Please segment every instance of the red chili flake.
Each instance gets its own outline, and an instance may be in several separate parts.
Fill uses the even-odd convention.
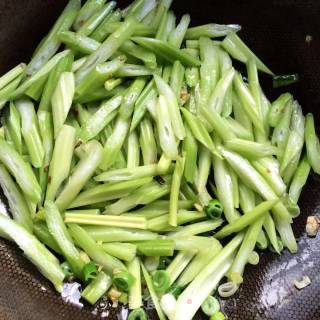
[[[44,172],[48,172],[49,170],[49,165],[46,165],[44,168]]]

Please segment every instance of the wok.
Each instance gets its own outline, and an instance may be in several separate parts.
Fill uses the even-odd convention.
[[[320,105],[320,2],[315,0],[271,0],[267,1],[255,0],[205,0],[199,1],[175,0],[172,5],[177,15],[188,12],[192,15],[192,24],[200,24],[209,22],[226,23],[240,23],[243,27],[240,35],[246,42],[269,67],[277,74],[298,72],[301,79],[298,83],[287,88],[271,90],[269,77],[263,78],[263,85],[269,98],[273,99],[281,93],[288,90],[293,93],[303,107],[304,112],[313,112],[319,129],[320,127],[319,111]],[[294,231],[299,243],[299,252],[293,255],[286,251],[281,257],[271,253],[262,253],[259,266],[248,266],[244,275],[245,282],[234,297],[221,301],[223,309],[230,320],[281,320],[286,319],[295,320],[320,319],[320,235],[315,239],[307,238],[304,231],[307,216],[315,214],[320,216],[320,178],[311,174],[300,199],[301,214],[294,222]],[[85,304],[81,307],[64,302],[54,289],[24,257],[16,246],[4,240],[0,240],[0,320],[35,320],[42,319],[51,320],[96,319],[101,317],[112,320],[126,318],[127,311],[123,309],[115,309],[103,302],[92,308]],[[21,61],[28,61],[36,45],[47,32],[65,5],[66,0],[13,0],[9,1],[1,0],[0,5],[0,72],[3,73]],[[311,285],[300,291],[294,287],[293,281],[300,278],[307,274],[312,281]],[[157,319],[156,314],[149,308],[150,319]],[[306,41],[306,35],[311,36],[312,41]],[[120,6],[125,5],[125,1],[119,1]],[[203,317],[199,313],[198,320]]]

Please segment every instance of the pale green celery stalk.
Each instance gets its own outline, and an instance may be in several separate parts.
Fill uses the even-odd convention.
[[[77,196],[81,190],[94,174],[100,163],[102,159],[102,147],[100,143],[96,140],[92,140],[82,147],[85,149],[86,155],[85,157],[81,158],[72,174],[69,178],[67,182],[59,195],[56,200],[56,204],[59,209],[63,211],[68,207]]]
[[[284,108],[282,114],[281,112],[281,117],[278,123],[274,129],[271,140],[273,145],[274,143],[278,148],[278,152],[277,157],[279,162],[281,163],[286,145],[287,145],[288,136],[289,136],[290,123],[293,110],[293,102],[290,98]]]
[[[274,158],[272,157],[268,157],[266,158],[262,158],[258,160],[251,162],[254,167],[263,177],[269,184],[277,195],[280,197],[285,193],[287,187],[282,178],[280,174],[278,161]]]
[[[73,127],[76,131],[76,141],[79,141],[80,136],[80,132],[81,128],[79,123],[76,117],[76,116],[75,112],[70,112],[66,119],[65,124]],[[78,143],[81,144],[81,142]]]
[[[196,253],[195,251],[180,251],[171,262],[167,268],[166,267],[166,272],[169,277],[170,281],[170,285],[172,285],[176,280],[189,264],[194,257]]]
[[[200,113],[201,118],[211,127],[210,129],[215,131],[219,137],[225,141],[227,141],[236,137],[236,136],[233,132],[227,120],[220,115],[217,111],[213,110],[209,110],[205,108],[202,108],[199,113]]]
[[[262,216],[267,213],[267,211],[273,208],[275,204],[279,202],[279,198],[274,200],[270,200],[263,202],[258,205],[253,209],[251,211],[247,212],[243,215],[233,222],[229,224],[224,227],[214,235],[215,238],[220,239],[224,238],[229,235],[233,233],[240,232],[255,221]]]
[[[41,197],[41,189],[36,178],[34,173],[29,163],[25,162],[22,156],[10,145],[2,139],[0,139],[0,161],[8,170],[14,177],[17,183],[23,191],[26,196],[32,201],[39,204]]]
[[[248,261],[250,255],[253,251],[255,247],[260,231],[261,233],[263,223],[266,217],[262,217],[257,219],[253,224],[249,226],[245,234],[243,241],[230,269],[228,276],[231,282],[236,283],[234,284],[239,284],[243,282],[243,275],[244,269]]]
[[[128,89],[124,96],[120,109],[119,113],[120,115],[123,119],[130,119],[134,110],[134,106],[136,102],[143,90],[146,84],[147,80],[147,79],[143,77],[139,77],[133,81],[131,85]]]
[[[270,75],[273,75],[273,73],[246,45],[239,37],[238,35],[232,32],[227,35],[227,37],[222,41],[222,45],[225,50],[235,59],[240,61],[244,63],[247,63],[249,59],[253,59],[256,63],[257,67],[260,71],[264,72]]]
[[[58,62],[70,53],[70,50],[66,50],[57,54],[53,57],[38,71],[30,77],[25,80],[18,88],[7,96],[2,97],[4,98],[8,98],[9,97],[10,99],[15,98],[25,93],[28,88],[35,83],[44,76],[48,74],[56,66]]]
[[[247,63],[247,71],[248,77],[249,89],[255,101],[256,105],[257,111],[261,118],[262,118],[261,95],[260,83],[259,82],[257,66],[256,61],[253,59],[249,59]]]
[[[24,254],[39,270],[46,278],[52,282],[56,290],[61,293],[63,288],[63,281],[65,277],[64,273],[61,268],[58,259],[35,237],[24,228],[13,220],[9,218],[2,214],[0,214],[0,233],[14,240],[19,247],[24,253]]]
[[[232,94],[232,98],[233,112],[235,121],[241,124],[242,126],[243,127],[247,129],[251,136],[251,139],[248,140],[253,140],[253,132],[252,123],[250,119],[244,111],[243,113],[243,108],[239,98],[238,97],[235,91],[233,90]]]
[[[172,237],[167,237],[175,242],[175,250],[184,251],[192,250],[193,251],[200,251],[207,250],[205,249],[219,244],[219,241],[212,237],[198,236],[190,236],[186,237],[176,237],[178,238]]]
[[[254,140],[253,133],[252,135],[252,130],[249,130],[241,124],[231,117],[227,117],[229,118],[225,118],[225,123],[229,126],[229,130],[232,131],[234,138],[238,137],[237,138],[251,141]],[[249,129],[251,126],[250,124],[250,126]],[[231,139],[231,134],[230,137]]]
[[[77,31],[78,34],[88,36],[92,34],[96,29],[116,6],[116,2],[115,1],[111,1],[106,4],[102,7],[101,5],[98,10],[96,10],[94,14],[91,15],[87,20],[83,22],[81,26]]]
[[[176,231],[173,231],[168,233],[168,237],[169,239],[173,239],[183,237],[187,237],[207,232],[210,232],[221,226],[221,225],[223,221],[222,219],[217,219],[215,220],[210,220],[196,223],[186,226],[179,228],[178,227]]]
[[[199,74],[199,68],[195,67],[191,67],[193,68],[186,68],[185,73],[185,78],[187,85],[191,88],[195,87],[199,82],[200,75]]]
[[[20,63],[19,65],[10,70],[2,76],[0,78],[0,90],[1,90],[6,87],[9,83],[11,83],[16,79],[22,74],[24,73],[26,66],[24,63]]]
[[[47,82],[44,87],[39,106],[39,111],[44,110],[49,111],[51,106],[51,98],[54,91],[55,90],[59,80],[62,73],[65,72],[71,71],[72,64],[74,60],[74,56],[72,52],[70,50],[64,57],[59,60],[59,61],[50,72],[48,78]]]
[[[1,139],[5,139],[5,129],[3,125],[0,129],[0,137]]]
[[[16,90],[19,85],[21,81],[24,77],[24,74],[21,74],[21,75],[7,85],[7,86],[0,90],[0,110],[5,106],[9,99],[9,96]]]
[[[88,109],[80,104],[77,104],[74,109],[77,115],[77,119],[80,125],[81,126],[85,124],[89,118],[90,117],[90,113],[89,113]]]
[[[119,215],[122,213],[126,212],[135,207],[139,205],[148,204],[170,193],[170,183],[168,182],[162,185],[159,184],[155,181],[153,181],[148,184],[144,185],[136,190],[131,192],[130,194],[122,198],[110,205],[106,207],[106,214],[113,215]],[[149,179],[147,178],[143,178],[139,180],[145,179]]]
[[[242,79],[240,74],[237,71],[234,77],[234,84],[236,92],[240,99],[244,111],[250,119],[258,131],[263,134],[265,133],[264,128],[263,122],[255,101],[252,95]]]
[[[10,102],[10,106],[8,110],[5,114],[5,121],[6,129],[10,132],[10,136],[14,144],[16,150],[21,154],[22,152],[22,147],[21,126],[21,118],[18,110],[13,102]]]
[[[59,247],[57,243],[50,233],[45,222],[36,222],[34,225],[33,231],[35,236],[44,244],[49,248],[60,255],[62,255],[62,252]]]
[[[289,185],[298,167],[302,151],[301,149],[300,151],[295,157],[289,164],[287,168],[285,170],[282,175],[284,183],[287,185]]]
[[[135,17],[138,21],[142,21],[148,14],[151,11],[156,7],[157,2],[154,0],[142,0],[139,5],[139,1],[137,2],[137,6],[132,6],[128,13],[125,17],[125,19],[127,19],[131,17]]]
[[[178,152],[178,148],[177,143],[175,139],[173,128],[171,122],[171,118],[169,112],[169,107],[166,98],[160,94],[158,101],[157,108],[156,107],[157,126],[159,138],[159,143],[163,151],[167,157],[173,160],[177,158]]]
[[[157,200],[141,208],[129,212],[128,215],[134,215],[139,216],[139,215],[148,217],[148,215],[153,216],[153,213],[158,211],[158,215],[154,215],[154,217],[161,215],[162,215],[168,212],[169,204],[169,200]],[[193,201],[189,200],[179,200],[178,204],[179,208],[179,209],[190,210],[193,208]]]
[[[123,98],[121,94],[117,95],[110,99],[105,101],[100,105],[98,110],[94,114],[90,115],[85,123],[81,127],[80,137],[83,141],[87,141],[96,137],[112,120],[114,118],[113,113],[116,112],[115,115],[117,114],[117,110],[120,106],[121,102]]]
[[[271,128],[268,122],[268,116],[271,108],[271,104],[260,86],[261,104],[261,114],[265,129],[266,134],[267,135],[262,137],[264,139],[261,141],[265,141],[266,140],[266,136],[268,136],[270,135],[270,130]]]
[[[56,52],[59,48],[61,44],[58,38],[58,36],[61,32],[69,30],[73,23],[76,18],[81,6],[81,0],[70,0],[64,10],[61,14],[48,34],[40,44],[37,48],[27,68],[27,75],[35,75],[37,71],[39,71],[51,60],[49,60]]]
[[[247,158],[252,159],[263,158],[277,154],[277,148],[268,143],[269,142],[264,143],[260,143],[236,138],[237,139],[232,139],[227,141],[225,145],[227,148],[244,156]]]
[[[67,210],[66,213],[79,214],[94,214],[99,215],[101,213],[100,209],[81,209],[83,210],[79,209],[81,210]]]
[[[259,194],[266,200],[278,199],[275,193],[269,185],[265,180],[254,168],[248,161],[239,155],[235,153],[222,149],[221,152],[222,156],[224,157],[232,168],[237,174],[242,181],[244,183],[252,189]],[[273,213],[278,217],[284,221],[291,222],[291,218],[289,213],[281,202],[275,205],[273,209]]]
[[[182,225],[189,222],[194,222],[205,219],[207,217],[204,213],[196,211],[191,211],[183,210],[179,209],[177,215],[177,225]],[[157,231],[160,232],[166,230],[171,230],[170,224],[168,222],[169,214],[164,214],[162,215],[148,220],[147,225],[148,229],[153,231]]]
[[[185,153],[185,160],[184,177],[188,183],[194,183],[197,170],[197,164],[198,148],[198,144],[191,131],[188,126],[185,127],[186,131],[186,136],[183,142],[182,148],[184,153]]]
[[[79,11],[77,16],[73,24],[73,29],[77,31],[78,31],[85,22],[95,13],[102,8],[102,7],[106,1],[107,0],[88,0],[81,8]]]
[[[234,204],[235,208],[239,208],[240,202],[239,197],[239,181],[238,177],[235,172],[234,172],[232,168],[229,167],[230,172],[231,176],[232,184],[232,191],[234,202]]]
[[[76,130],[72,127],[65,125],[63,125],[56,139],[51,162],[50,161],[48,183],[46,195],[46,200],[55,200],[56,195],[60,186],[64,180],[68,177],[72,160],[75,141]]]
[[[123,83],[123,80],[120,78],[116,78],[118,79],[109,79],[105,82],[104,86],[106,90],[110,91],[112,90],[122,83]]]
[[[213,241],[209,246],[202,248],[202,250],[195,255],[193,259],[185,269],[180,276],[175,284],[179,287],[184,287],[194,280],[195,277],[200,273],[202,269],[206,267],[222,249],[223,248],[221,244],[217,241]]]
[[[155,82],[157,86],[157,88],[161,96],[163,96],[166,101],[172,127],[175,135],[179,140],[183,140],[185,136],[185,131],[181,114],[179,108],[177,99],[173,91],[167,83],[160,77],[156,75],[154,75]],[[158,108],[162,108],[160,107],[158,106]]]
[[[106,80],[110,79],[119,68],[125,63],[126,59],[125,55],[120,55],[112,60],[104,63],[99,64],[94,68],[90,72],[85,78],[76,85],[75,94],[77,99],[84,97],[91,92],[101,88],[102,85],[105,84]]]
[[[113,227],[130,228],[143,229],[147,229],[147,220],[142,217],[119,216],[109,215],[82,215],[66,213],[65,216],[65,223],[75,223],[81,225],[89,225],[106,226]]]
[[[176,27],[174,31],[169,35],[169,40],[168,38],[169,43],[170,43],[178,48],[180,48],[188,28],[191,19],[189,14],[184,14],[186,15],[183,15],[179,23]]]
[[[223,207],[225,219],[230,223],[236,220],[240,216],[235,209],[235,204],[233,194],[233,189],[232,178],[231,174],[230,169],[225,161],[215,156],[213,159],[214,179],[217,190],[217,195]]]
[[[231,266],[234,255],[243,240],[243,235],[241,232],[231,240],[215,257],[195,278],[182,293],[179,297],[175,306],[174,317],[175,320],[191,320],[203,302],[212,292],[217,286],[221,280],[225,275]]]
[[[199,108],[206,108],[210,97],[212,93],[216,86],[217,82],[219,78],[219,66],[218,51],[210,39],[202,36],[199,40],[200,56],[202,63],[200,67],[200,89],[201,95],[200,97]]]
[[[35,111],[33,103],[29,100],[25,99],[16,101],[16,105],[21,117],[21,132],[27,147],[28,153],[30,157],[32,165],[36,168],[40,168],[43,164],[44,156],[44,150],[42,142],[40,135],[38,121]]]
[[[21,225],[28,231],[32,233],[33,229],[33,224],[30,212],[26,201],[23,194],[10,175],[4,166],[0,164],[0,185],[3,192],[8,202],[10,210],[14,220]]]
[[[220,72],[222,76],[226,76],[229,72],[229,71],[232,67],[232,61],[229,55],[222,49],[220,49],[219,51],[218,49],[219,57]],[[224,104],[222,109],[222,113],[223,117],[227,117],[230,116],[233,110],[232,101],[232,86],[230,86],[227,90],[224,99]]]
[[[318,174],[320,173],[320,147],[319,140],[316,134],[315,130],[314,119],[312,114],[308,113],[306,116],[305,129],[305,139],[307,154],[307,158],[309,163],[314,171]]]
[[[47,73],[46,75],[42,76],[38,81],[33,84],[26,90],[25,95],[36,101],[39,101],[41,97],[48,78],[48,77]]]
[[[151,51],[164,60],[169,62],[171,65],[174,61],[179,60],[185,67],[196,67],[201,64],[199,60],[183,50],[177,48],[165,41],[157,39],[144,37],[133,37],[132,40],[140,45],[145,48]]]
[[[79,70],[80,68],[84,63],[86,59],[86,56],[83,57],[78,59],[73,62],[72,65],[71,71],[75,73],[75,72]]]
[[[130,131],[131,132],[135,129],[140,122],[141,120],[144,116],[147,109],[146,106],[149,101],[153,99],[157,96],[157,91],[155,87],[155,83],[152,79],[146,86],[137,100],[135,104],[135,107],[131,122]]]
[[[210,23],[211,24],[207,24],[189,28],[186,33],[185,38],[186,40],[198,39],[201,37],[205,37],[212,38],[225,36],[231,33],[239,31],[242,27],[239,25],[233,24],[225,25]]]
[[[255,193],[249,188],[244,184],[241,181],[239,184],[239,193],[240,207],[243,213],[248,212],[252,210],[255,206],[256,203],[255,198]]]
[[[291,183],[289,189],[289,196],[291,200],[295,203],[297,203],[299,199],[303,187],[306,183],[311,169],[311,167],[306,156],[304,156],[301,161],[294,175]]]
[[[170,86],[175,95],[177,100],[178,100],[178,103],[180,103],[181,93],[182,88],[184,79],[185,72],[185,68],[181,63],[180,61],[175,61],[173,65],[170,80]]]
[[[182,176],[183,176],[185,161],[185,156],[183,155],[182,157],[178,156],[176,162],[174,171],[172,177],[172,181],[170,191],[169,213],[169,225],[176,227],[177,226],[178,218],[177,216],[178,212],[178,204],[180,189]]]
[[[132,261],[135,257],[137,248],[135,244],[127,243],[114,242],[110,243],[104,243],[102,246],[105,251],[109,254],[121,260],[128,261]]]
[[[214,154],[216,154],[216,148],[212,140],[210,135],[205,127],[199,118],[192,114],[191,112],[184,108],[181,109],[181,110],[188,125],[194,137],[202,144]]]
[[[153,21],[152,22],[152,26],[156,28],[158,28],[163,16],[165,16],[171,5],[172,1],[173,0],[160,0],[157,6],[156,13]]]
[[[77,55],[82,54],[86,55],[90,54],[98,49],[101,44],[101,43],[84,35],[69,31],[66,31],[59,34],[59,40],[75,53]]]
[[[96,29],[90,36],[93,39],[97,41],[104,41],[110,32],[110,24],[114,23],[115,22],[119,22],[121,19],[121,10],[118,8],[107,16],[104,20]]]
[[[151,26],[155,18],[157,9],[157,4],[143,19],[141,22],[146,25]]]
[[[305,128],[305,119],[303,115],[301,107],[298,103],[294,103],[294,106],[291,120],[290,129],[286,146],[281,163],[280,168],[281,175],[287,168],[293,160],[300,156],[304,144]]]
[[[292,95],[289,93],[283,93],[285,94],[281,94],[271,105],[271,107],[268,116],[268,124],[272,127],[276,127],[282,117],[282,114],[289,100],[292,100]]]
[[[274,221],[270,213],[269,212],[265,215],[265,219],[264,224],[263,226],[273,247],[278,254],[280,254],[280,250],[279,245],[278,238]]]
[[[120,50],[126,54],[128,54],[140,60],[144,63],[147,68],[154,69],[157,67],[156,55],[150,51],[135,44],[131,41],[129,40],[125,42],[124,42],[120,48]]]
[[[116,9],[110,17],[110,21],[108,17],[107,16],[107,20],[109,22],[104,21],[103,31],[102,29],[101,32],[100,30],[101,34],[100,36],[104,39],[98,41],[101,41],[112,34],[116,32],[119,28],[124,26],[125,22],[126,21],[118,21],[120,20],[118,15],[118,11]],[[136,21],[133,34],[135,36],[149,37],[150,36],[154,37],[155,33],[156,33],[156,29],[151,26],[145,25],[144,23],[138,22]],[[116,53],[118,53],[118,49],[112,54],[113,55]],[[132,37],[129,36],[128,38],[123,40],[125,41]],[[129,20],[135,19],[133,18],[129,18]]]
[[[158,296],[157,295],[154,288],[152,279],[142,262],[140,262],[144,278],[146,282],[147,286],[149,292],[158,315],[159,319],[160,320],[166,320],[166,317],[161,308]]]
[[[83,66],[77,71],[76,76],[76,84],[80,83],[90,72],[92,70],[99,64],[105,61],[112,56],[112,54],[118,50],[122,43],[129,39],[133,33],[135,28],[136,20],[134,19],[127,19],[118,29],[107,38],[95,52],[88,56]]]
[[[199,40],[186,40],[186,48],[197,49],[199,48]]]
[[[159,169],[157,164],[152,164],[150,165],[140,166],[129,169],[127,168],[121,169],[117,169],[104,172],[100,174],[94,178],[96,181],[103,182],[110,182],[125,181],[132,180],[140,178],[158,176],[156,175],[165,174],[169,173],[167,172],[161,172]]]
[[[136,309],[140,308],[143,304],[142,299],[142,295],[141,276],[140,261],[138,257],[135,257],[133,260],[127,263],[127,267],[129,272],[135,277],[135,281],[134,282],[130,288],[129,293],[128,303],[129,305],[129,309]]]
[[[212,159],[212,156],[209,150],[202,146],[201,146],[199,151],[198,160],[198,169],[195,184],[198,194],[202,194],[206,192],[206,187],[208,180],[210,172]]]
[[[69,224],[68,229],[76,245],[84,250],[91,259],[99,265],[101,265],[103,270],[108,274],[111,275],[115,272],[119,271],[126,270],[126,266],[118,259],[107,254],[100,245],[99,246],[87,231],[81,227],[75,224]]]
[[[118,155],[122,147],[128,133],[130,126],[130,120],[124,119],[120,116],[118,116],[111,136],[107,140],[104,146],[103,152],[103,156],[102,160],[100,164],[100,169],[105,170],[109,169],[115,162]]]
[[[283,246],[287,247],[291,253],[296,253],[298,249],[295,236],[292,229],[291,224],[289,224],[285,221],[282,220],[277,217],[274,217],[275,221],[275,225],[277,230],[280,235]]]
[[[100,185],[84,191],[80,193],[77,197],[71,204],[69,208],[79,207],[101,202],[120,198],[125,196],[137,188],[151,181],[153,177],[148,177],[146,178],[142,178],[129,181],[123,181],[115,183],[108,183]]]
[[[135,132],[137,131],[131,131],[127,139],[127,167],[128,169],[132,169],[138,167],[140,163],[140,147],[137,133]]]
[[[234,68],[231,67],[230,69],[225,72],[217,83],[208,101],[208,106],[204,106],[209,108],[209,110],[214,110],[219,114],[221,114],[223,110],[224,106],[225,103],[229,92],[229,97],[230,95],[230,88],[232,88],[232,84],[234,76],[235,76],[235,72]]]
[[[145,166],[149,166],[156,163],[157,161],[157,147],[155,139],[154,131],[152,123],[149,117],[144,117],[140,124],[140,136],[139,141],[142,154],[143,162]]]
[[[92,305],[94,305],[107,291],[111,286],[112,284],[112,280],[110,276],[101,271],[100,271],[96,277],[87,285],[81,293],[81,297],[87,301]]]
[[[172,11],[168,11],[164,12],[159,22],[159,24],[157,28],[157,32],[155,36],[156,39],[160,40],[167,41],[168,33],[166,32],[168,28],[169,29],[171,23],[171,27],[174,23],[175,26],[175,18]]]
[[[39,170],[39,181],[42,191],[42,197],[41,202],[42,204],[45,197],[48,181],[48,171],[50,163],[52,157],[53,147],[53,122],[52,115],[49,111],[39,110],[37,116],[38,116],[39,130],[41,135],[44,151],[44,159],[42,167]]]
[[[87,226],[83,228],[90,234],[93,239],[97,241],[101,241],[105,243],[118,242],[127,242],[140,241],[158,239],[158,234],[147,230],[123,228],[113,227],[91,226]]]
[[[74,77],[73,73],[69,72],[63,72],[61,75],[56,88],[52,95],[51,101],[54,127],[54,135],[56,139],[59,132],[63,126],[68,114],[71,107],[75,88]]]
[[[48,227],[50,233],[54,238],[67,261],[70,265],[73,271],[78,278],[83,279],[83,271],[84,263],[81,258],[79,252],[75,246],[69,233],[63,221],[63,219],[57,207],[51,200],[46,201],[44,206],[46,223]]]

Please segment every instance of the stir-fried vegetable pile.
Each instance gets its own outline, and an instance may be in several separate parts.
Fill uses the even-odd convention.
[[[257,264],[259,260],[258,250],[269,249],[279,253],[286,247],[293,253],[297,251],[297,244],[291,227],[293,220],[300,212],[297,202],[311,170],[320,173],[320,149],[312,114],[303,115],[301,107],[291,94],[285,93],[271,104],[259,84],[259,70],[272,77],[272,73],[238,36],[239,26],[210,24],[190,28],[190,17],[187,13],[179,21],[170,9],[171,0],[137,0],[123,10],[117,9],[115,1],[89,0],[81,6],[80,0],[71,0],[53,27],[37,48],[29,64],[20,64],[0,78],[0,105],[3,109],[2,126],[0,130],[0,184],[8,201],[11,217],[0,214],[0,236],[17,243],[24,253],[53,284],[58,292],[62,291],[64,281],[77,278],[83,285],[82,297],[93,305],[103,296],[108,296],[114,301],[128,302],[131,312],[128,319],[146,319],[143,303],[143,296],[151,296],[160,319],[191,320],[199,308],[213,320],[225,319],[217,299],[211,296],[216,289],[220,296],[226,297],[235,293],[242,282],[246,264]],[[242,74],[233,67],[233,60],[243,62],[246,69]],[[293,82],[293,77],[276,77],[275,81]]]

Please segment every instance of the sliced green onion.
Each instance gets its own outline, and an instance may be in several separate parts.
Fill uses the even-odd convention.
[[[203,312],[206,315],[210,317],[217,313],[220,309],[220,304],[218,300],[214,297],[212,296],[210,296],[202,303],[201,308]]]
[[[221,217],[223,210],[222,204],[216,199],[211,199],[208,204],[204,209],[207,216],[211,219],[217,219]]]
[[[295,83],[299,81],[299,75],[297,74],[290,74],[286,75],[274,75],[273,78],[273,88],[279,88],[277,87],[287,86],[291,84]]]

